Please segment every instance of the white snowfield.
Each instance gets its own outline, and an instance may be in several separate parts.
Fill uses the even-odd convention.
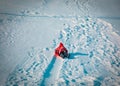
[[[119,0],[114,1],[110,0],[98,0],[100,1],[92,0],[35,0],[37,1],[31,0],[26,0],[22,1],[18,0],[1,0],[0,3],[0,86],[120,86],[120,31],[119,27],[120,25],[120,19],[119,14],[120,16],[119,5]],[[70,57],[65,59],[59,58],[54,57],[54,49],[58,46],[61,41],[69,51]]]
[[[68,23],[64,25],[62,30],[58,31],[58,32],[54,38],[52,43],[47,47],[43,49],[36,49],[32,48],[32,50],[27,54],[29,54],[29,58],[25,61],[20,64],[22,65],[18,65],[11,74],[9,74],[6,84],[8,86],[13,85],[17,85],[24,86],[22,85],[33,86],[53,86],[51,85],[60,86],[74,86],[72,85],[79,86],[101,86],[99,85],[106,86],[114,86],[112,85],[119,86],[120,84],[120,48],[120,44],[118,40],[120,40],[120,36],[114,32],[112,26],[108,23],[100,19],[84,18],[79,18],[77,19],[67,19],[65,20],[69,22]],[[61,42],[63,42],[65,46],[69,51],[70,55],[70,59],[60,59],[53,57],[54,51],[54,50],[58,45]]]

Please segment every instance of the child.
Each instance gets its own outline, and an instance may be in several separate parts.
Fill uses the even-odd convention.
[[[60,42],[59,46],[55,49],[55,55],[53,56],[57,57],[68,58],[69,54],[68,55],[68,50],[64,47],[63,43]]]

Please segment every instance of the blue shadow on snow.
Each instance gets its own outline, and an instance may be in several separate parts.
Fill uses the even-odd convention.
[[[104,79],[104,77],[100,76],[95,79],[97,80],[94,80],[94,86],[101,86],[101,83]]]
[[[76,53],[72,53],[68,54],[70,55],[69,59],[75,59],[75,57],[80,56],[88,56],[90,54],[84,53],[77,52]]]
[[[56,56],[55,58],[54,55],[50,63],[46,69],[44,73],[42,82],[41,82],[40,86],[45,86],[45,79],[50,77],[50,73],[53,67],[56,60]]]

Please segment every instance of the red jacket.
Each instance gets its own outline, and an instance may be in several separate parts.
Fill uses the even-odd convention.
[[[63,43],[58,44],[60,45],[55,49],[55,54],[54,55],[55,57],[60,56],[61,52],[66,51],[68,53],[67,49],[64,47]]]

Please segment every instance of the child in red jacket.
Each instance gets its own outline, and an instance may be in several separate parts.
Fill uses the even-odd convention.
[[[53,56],[57,57],[68,58],[69,54],[68,55],[68,50],[64,47],[63,43],[58,44],[60,45],[55,49],[55,55]]]

